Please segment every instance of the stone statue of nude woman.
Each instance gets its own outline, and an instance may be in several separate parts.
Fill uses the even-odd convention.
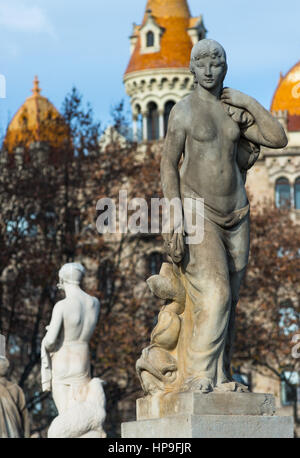
[[[227,70],[226,54],[221,45],[213,40],[203,39],[192,48],[190,69],[195,78],[195,90],[175,105],[171,113],[161,163],[161,178],[164,197],[170,200],[176,198],[204,199],[204,238],[200,244],[185,244],[185,231],[173,224],[169,233],[164,235],[166,250],[173,263],[163,263],[160,275],[149,278],[148,284],[154,294],[168,301],[158,316],[158,324],[152,333],[150,346],[143,350],[141,358],[137,362],[137,371],[145,394],[178,391],[246,391],[247,388],[232,381],[230,369],[235,325],[235,311],[239,296],[239,289],[244,277],[249,255],[249,205],[245,188],[246,172],[257,160],[261,147],[282,148],[286,146],[287,140],[284,130],[275,118],[254,99],[236,90],[222,87]]]

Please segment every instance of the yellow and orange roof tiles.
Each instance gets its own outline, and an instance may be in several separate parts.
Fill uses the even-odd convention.
[[[125,74],[143,70],[163,68],[188,68],[189,64],[190,54],[192,47],[191,39],[187,32],[188,27],[193,27],[196,23],[198,18],[191,18],[190,11],[186,0],[148,0],[146,8],[146,11],[142,25],[144,24],[147,18],[147,11],[150,10],[158,25],[165,29],[162,35],[160,51],[155,53],[145,54],[140,53],[141,44],[138,29],[135,30],[138,37],[137,43],[127,68]]]
[[[16,146],[21,146],[28,147],[33,142],[37,141],[48,142],[55,148],[60,148],[62,144],[69,135],[67,126],[65,125],[59,112],[49,100],[40,94],[41,90],[39,86],[39,82],[37,77],[35,77],[31,96],[27,98],[14,116],[7,129],[4,141],[4,148],[9,152],[13,152]]]
[[[291,131],[296,131],[300,130],[300,61],[294,66],[293,66],[285,76],[280,75],[280,80],[272,101],[271,108],[272,111],[288,111],[288,129]]]

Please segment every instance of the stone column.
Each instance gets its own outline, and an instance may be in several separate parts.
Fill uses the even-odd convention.
[[[164,113],[163,111],[159,111],[159,139],[163,139],[164,137]]]
[[[146,112],[142,113],[143,121],[143,140],[146,141],[148,140],[147,123],[148,119],[148,114],[149,113]]]
[[[138,140],[138,133],[137,118],[135,117],[133,117],[133,141],[137,142]]]

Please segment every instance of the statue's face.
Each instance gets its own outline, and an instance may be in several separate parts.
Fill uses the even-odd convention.
[[[59,283],[57,284],[57,288],[60,290],[64,290],[64,282],[62,277],[60,275],[59,278]]]
[[[205,56],[195,61],[193,66],[197,82],[204,88],[209,91],[223,84],[226,68],[224,62],[218,57]]]

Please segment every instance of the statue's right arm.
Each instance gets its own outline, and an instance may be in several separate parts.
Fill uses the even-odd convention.
[[[61,329],[63,322],[62,301],[60,301],[54,306],[52,314],[51,321],[48,327],[48,330],[44,338],[45,347],[48,351],[52,351],[55,349],[55,345]]]
[[[180,201],[180,186],[179,163],[181,157],[184,151],[186,138],[186,133],[184,125],[185,118],[180,101],[172,110],[169,118],[168,129],[161,161],[161,179],[164,198],[169,200],[176,199]],[[174,263],[178,263],[182,260],[185,251],[184,244],[184,228],[182,215],[178,218],[179,214],[175,212],[175,207],[171,204],[170,211],[169,230],[162,232],[165,240],[165,248],[167,253],[172,259]]]
[[[183,114],[178,104],[173,107],[170,115],[168,125],[168,129],[161,161],[161,180],[164,197],[170,200],[174,198],[180,198],[180,182],[178,165],[184,150],[186,135],[185,129],[183,125]]]

